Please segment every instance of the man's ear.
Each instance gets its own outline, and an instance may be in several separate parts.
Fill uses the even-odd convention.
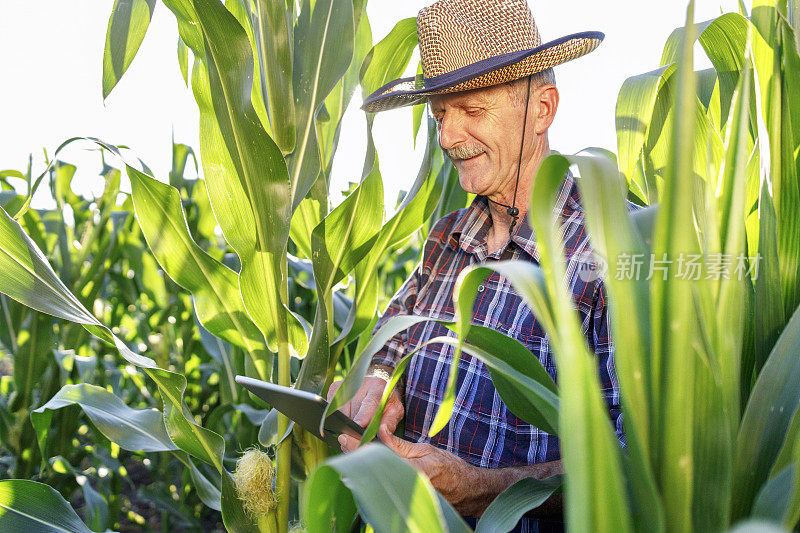
[[[537,112],[535,124],[535,134],[540,135],[546,132],[552,123],[556,114],[559,102],[559,92],[555,85],[547,84],[537,88],[533,95],[533,100],[536,105],[531,110]]]

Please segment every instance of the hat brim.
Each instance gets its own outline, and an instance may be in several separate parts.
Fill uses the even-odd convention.
[[[549,42],[532,49],[511,52],[488,58],[434,77],[426,78],[419,76],[397,79],[382,86],[367,97],[360,108],[368,112],[376,112],[423,103],[429,95],[475,89],[507,82],[539,72],[589,53],[598,47],[605,36],[602,32],[591,31],[572,34]]]

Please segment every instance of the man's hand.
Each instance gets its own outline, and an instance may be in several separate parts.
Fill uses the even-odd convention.
[[[481,474],[487,475],[488,469],[478,469],[456,455],[427,443],[415,443],[396,437],[385,424],[380,426],[379,435],[382,442],[429,478],[434,488],[446,498],[461,515],[479,517],[488,504],[480,486],[485,480]]]
[[[367,376],[362,385],[352,399],[340,408],[343,413],[351,418],[362,427],[366,427],[377,411],[387,382],[383,378],[376,376]],[[381,419],[381,424],[387,426],[391,432],[395,430],[404,413],[404,409],[398,392],[394,390],[389,398]],[[359,445],[359,440],[348,435],[340,435],[339,442],[344,452],[354,451]],[[327,397],[329,402],[343,383],[339,380],[331,384]]]
[[[479,518],[495,497],[515,482],[526,477],[535,477],[541,479],[563,472],[561,460],[525,466],[500,468],[481,468],[471,465],[456,455],[427,443],[414,443],[395,436],[386,426],[382,425],[378,434],[382,442],[416,468],[428,476],[434,488],[446,498],[461,515]],[[561,494],[555,494],[532,513],[531,516],[552,518],[561,516],[563,505]]]

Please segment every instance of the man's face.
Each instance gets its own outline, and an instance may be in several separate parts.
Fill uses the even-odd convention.
[[[511,91],[507,86],[492,86],[485,89],[430,96],[431,109],[437,122],[440,146],[451,159],[457,169],[461,186],[467,192],[485,195],[492,195],[513,187],[516,176],[525,106],[525,99],[513,98]]]

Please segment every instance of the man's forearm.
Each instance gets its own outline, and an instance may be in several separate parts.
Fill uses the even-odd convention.
[[[494,469],[474,467],[474,475],[469,482],[471,486],[464,493],[470,495],[456,506],[461,513],[467,516],[480,517],[491,502],[503,491],[513,484],[522,479],[531,477],[541,479],[563,473],[562,461],[558,460],[549,462],[530,465],[500,468]],[[543,517],[553,517],[562,515],[563,505],[563,499],[561,493],[552,496],[528,516]]]

